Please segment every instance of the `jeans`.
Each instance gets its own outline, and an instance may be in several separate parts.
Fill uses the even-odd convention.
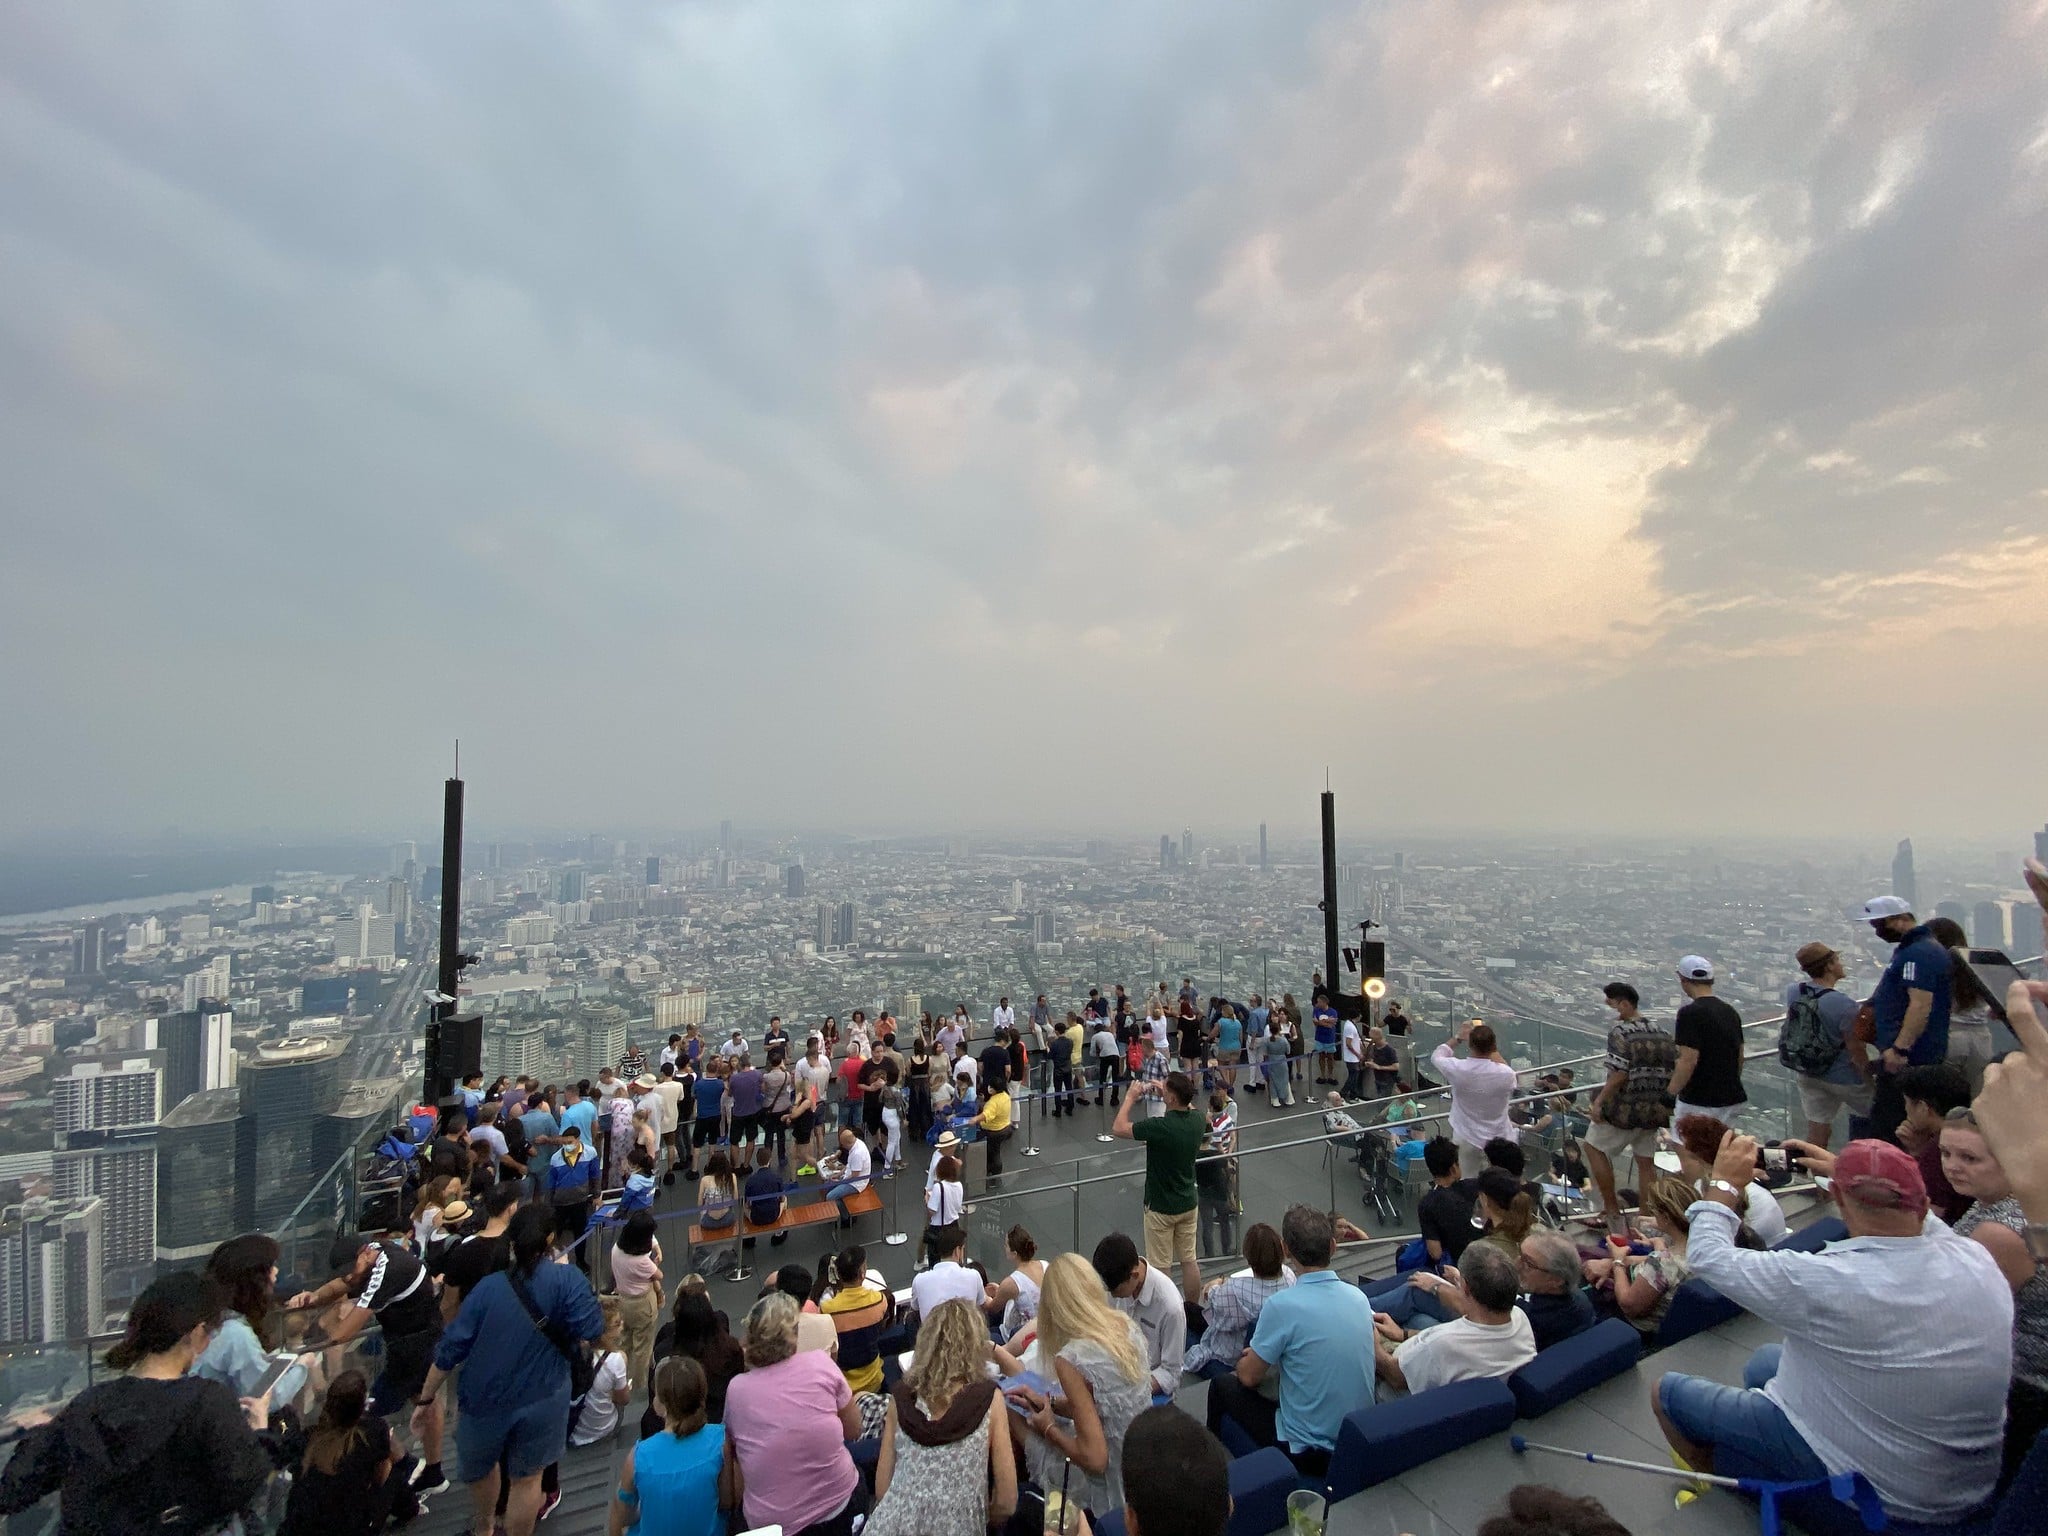
[[[1326,1477],[1332,1453],[1326,1449],[1308,1448],[1298,1451],[1280,1444],[1277,1423],[1278,1404],[1251,1388],[1246,1387],[1231,1373],[1211,1379],[1208,1391],[1207,1424],[1211,1434],[1219,1434],[1225,1416],[1233,1419],[1257,1446],[1280,1446],[1301,1473],[1314,1478]]]
[[[1052,1070],[1052,1092],[1054,1101],[1051,1113],[1056,1117],[1063,1112],[1072,1113],[1076,1106],[1076,1076],[1072,1066],[1062,1063],[1055,1063]]]
[[[1769,1481],[1803,1481],[1827,1477],[1827,1468],[1774,1401],[1761,1390],[1777,1372],[1782,1346],[1771,1343],[1756,1350],[1745,1367],[1743,1388],[1732,1388],[1701,1378],[1667,1372],[1658,1382],[1656,1401],[1683,1438],[1712,1448],[1716,1474]]]
[[[826,1191],[825,1198],[834,1203],[838,1207],[842,1221],[850,1222],[851,1218],[844,1203],[848,1199],[861,1192],[862,1187],[849,1182],[843,1182],[834,1185]]]
[[[1121,1103],[1121,1059],[1113,1056],[1097,1057],[1096,1066],[1096,1104],[1102,1104],[1104,1091],[1108,1090],[1111,1104],[1116,1105]]]
[[[902,1125],[900,1112],[886,1107],[882,1112],[882,1122],[886,1135],[884,1168],[892,1168],[902,1163]]]
[[[1405,1277],[1397,1277],[1391,1280],[1377,1282],[1365,1292],[1375,1311],[1385,1313],[1390,1319],[1404,1328],[1425,1327],[1454,1320],[1457,1316],[1430,1292],[1414,1284]]]
[[[1202,1190],[1199,1195],[1199,1240],[1202,1257],[1207,1258],[1235,1253],[1237,1245],[1237,1218],[1232,1209],[1233,1199],[1227,1190],[1217,1195]],[[1212,1230],[1215,1244],[1212,1248]]]
[[[1365,1067],[1361,1062],[1348,1065],[1344,1083],[1340,1091],[1343,1097],[1356,1100],[1365,1098],[1364,1084]]]

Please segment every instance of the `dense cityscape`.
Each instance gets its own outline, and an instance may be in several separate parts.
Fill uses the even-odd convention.
[[[1222,995],[1305,993],[1322,962],[1316,847],[1252,829],[1223,841],[1186,830],[1142,841],[915,838],[868,840],[778,837],[725,823],[713,834],[645,842],[605,837],[473,844],[462,887],[464,944],[480,958],[465,979],[463,1009],[484,1017],[485,1071],[573,1080],[693,1024],[758,1037],[771,1014],[802,1021],[852,1010],[988,1014],[1001,998],[1075,1006],[1090,987],[1191,977]],[[104,1333],[159,1267],[194,1260],[231,1232],[332,1219],[352,1160],[419,1093],[420,1033],[439,874],[428,843],[364,852],[369,872],[293,872],[168,906],[13,921],[0,930],[0,1320],[7,1344],[53,1343]],[[1714,956],[1729,999],[1750,1019],[1775,1012],[1797,946],[1819,938],[1851,957],[1851,985],[1875,978],[1882,957],[1855,910],[1871,893],[1891,889],[1962,923],[1979,946],[2037,948],[2014,878],[2023,850],[1872,851],[1465,844],[1415,839],[1340,850],[1339,903],[1346,932],[1371,919],[1389,940],[1389,986],[1426,1031],[1472,1015],[1492,1019],[1520,1065],[1581,1056],[1598,1047],[1602,982],[1634,980],[1654,1011],[1676,1006],[1669,964],[1687,951]]]

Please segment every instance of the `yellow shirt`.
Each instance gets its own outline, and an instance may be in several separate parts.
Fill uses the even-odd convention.
[[[996,1092],[986,1099],[977,1122],[984,1131],[999,1132],[1010,1128],[1012,1117],[1011,1100],[1007,1092]]]

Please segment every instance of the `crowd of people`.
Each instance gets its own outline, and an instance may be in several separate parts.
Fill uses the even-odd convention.
[[[1201,998],[1189,980],[1134,1003],[1120,986],[1057,1019],[1041,995],[1021,1019],[1003,998],[981,1038],[962,1007],[943,1020],[826,1019],[799,1043],[774,1019],[763,1042],[686,1032],[575,1085],[473,1077],[425,1133],[400,1127],[384,1148],[413,1192],[389,1231],[338,1237],[326,1275],[280,1287],[278,1243],[246,1234],[144,1291],[103,1380],[26,1434],[0,1478],[0,1512],[60,1493],[66,1532],[242,1526],[366,1536],[409,1521],[459,1478],[477,1535],[527,1536],[554,1507],[568,1450],[628,1438],[609,1515],[612,1536],[686,1536],[777,1524],[793,1536],[1063,1530],[1118,1509],[1128,1531],[1221,1531],[1229,1510],[1220,1432],[1282,1449],[1305,1477],[1324,1476],[1346,1415],[1387,1397],[1513,1373],[1542,1350],[1617,1316],[1654,1341],[1677,1289],[1693,1275],[1784,1333],[1734,1386],[1669,1372],[1656,1382],[1653,1411],[1683,1469],[1791,1482],[1859,1470],[1897,1518],[1946,1521],[1987,1505],[2048,1421],[2048,1032],[2032,1011],[2041,982],[1989,998],[1945,933],[1886,896],[1865,911],[1895,957],[1866,1000],[1844,994],[1845,958],[1825,944],[1800,948],[1778,1041],[1807,1123],[1775,1160],[1735,1126],[1745,1107],[1743,1026],[1702,955],[1680,960],[1671,1028],[1652,1022],[1629,983],[1609,984],[1605,1074],[1584,1099],[1568,1071],[1546,1073],[1527,1094],[1489,1026],[1474,1020],[1425,1058],[1449,1094],[1438,1110],[1400,1102],[1404,1019],[1344,1019],[1315,986],[1306,1025],[1293,1000]],[[1427,1170],[1414,1255],[1395,1276],[1351,1282],[1335,1272],[1341,1245],[1367,1235],[1337,1213],[1299,1204],[1237,1232],[1236,1114],[1250,1093],[1287,1108],[1307,1083],[1326,1090],[1328,1135],[1363,1136],[1346,1105],[1378,1097]],[[964,1150],[984,1141],[992,1179],[1024,1093],[1058,1116],[1104,1100],[1145,1161],[1140,1231],[1104,1233],[1088,1253],[1049,1253],[1017,1225],[993,1274],[968,1257]],[[855,1245],[771,1271],[736,1329],[699,1273],[668,1286],[655,1206],[661,1190],[691,1179],[700,1226],[749,1245],[802,1177],[841,1203],[908,1167],[915,1143],[928,1145],[923,1256],[898,1293]],[[1850,1235],[1816,1254],[1775,1249],[1788,1224],[1769,1184],[1803,1172],[1826,1183]],[[1567,1133],[1550,1176],[1598,1191],[1598,1225],[1577,1233],[1547,1210],[1521,1135],[1560,1119]],[[1595,1506],[1524,1488],[1492,1530],[1618,1530]],[[2004,1011],[2025,1048],[1995,1065],[1975,1029]],[[596,1226],[611,1229],[605,1295],[585,1272]],[[349,1345],[376,1324],[375,1375],[352,1367]],[[1246,1267],[1203,1283],[1199,1261],[1232,1252]],[[1194,1389],[1208,1427],[1171,1405]],[[2048,914],[2048,870],[2027,875]]]

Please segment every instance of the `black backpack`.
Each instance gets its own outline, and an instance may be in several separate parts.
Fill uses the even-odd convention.
[[[1779,1060],[1789,1070],[1808,1078],[1824,1076],[1841,1056],[1843,1047],[1840,1032],[1826,1023],[1819,1001],[1833,989],[1814,989],[1802,983],[1789,1002],[1778,1045]]]

